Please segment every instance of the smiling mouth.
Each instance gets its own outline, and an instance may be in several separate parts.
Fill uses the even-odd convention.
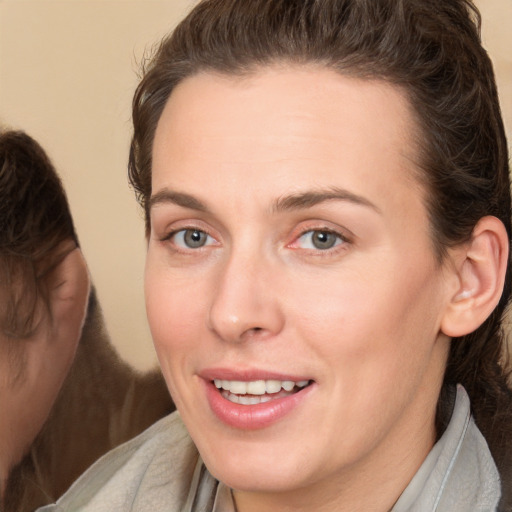
[[[214,379],[213,382],[215,386],[220,392],[225,399],[233,403],[244,405],[255,405],[292,395],[298,392],[311,384],[311,380],[291,381],[269,380],[241,381]]]

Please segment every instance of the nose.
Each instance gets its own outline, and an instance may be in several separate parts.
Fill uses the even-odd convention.
[[[277,269],[273,269],[271,264],[261,258],[241,255],[232,255],[216,279],[208,320],[208,327],[221,339],[228,342],[242,342],[249,339],[267,339],[279,333],[284,326],[284,315],[280,306],[281,302],[279,291],[276,287],[276,273]]]

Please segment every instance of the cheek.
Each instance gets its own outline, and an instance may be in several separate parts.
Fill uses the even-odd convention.
[[[146,286],[146,307],[149,325],[157,349],[168,349],[179,350],[188,346],[190,342],[189,338],[198,325],[199,321],[198,314],[198,305],[189,294],[179,293],[161,282],[156,282],[152,285],[150,281]]]
[[[201,343],[200,330],[205,323],[204,316],[205,306],[204,302],[205,294],[195,282],[183,283],[147,265],[145,279],[145,290],[146,310],[150,329],[154,344],[161,367],[169,386],[172,387],[171,378],[175,379],[191,365]]]
[[[373,425],[378,435],[392,424],[410,401],[427,375],[438,376],[437,366],[443,364],[440,359],[432,356],[437,337],[437,318],[431,309],[439,301],[438,288],[432,274],[407,273],[407,278],[390,280],[365,277],[350,279],[346,275],[343,284],[331,281],[328,291],[319,284],[310,284],[312,294],[296,294],[296,318],[303,338],[309,345],[312,361],[320,361],[320,382],[328,391],[322,404],[326,437],[329,426],[345,423],[347,439],[356,439],[361,450],[366,450],[368,432],[361,437],[361,424]]]
[[[371,272],[352,272],[337,276],[328,280],[312,279],[302,285],[309,290],[307,294],[293,289],[289,295],[294,302],[293,311],[302,332],[314,345],[314,349],[323,357],[354,374],[358,372],[378,377],[412,367],[416,361],[419,366],[426,360],[438,333],[439,323],[438,306],[440,302],[438,280],[434,271],[419,272],[408,270],[402,265],[374,264]]]

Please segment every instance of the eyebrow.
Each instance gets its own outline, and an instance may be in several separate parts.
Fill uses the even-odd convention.
[[[349,202],[358,205],[368,207],[381,214],[381,210],[377,206],[366,198],[335,186],[324,190],[317,190],[302,192],[281,197],[275,200],[272,206],[272,211],[279,212],[307,209],[327,201],[339,200]],[[185,208],[203,212],[209,212],[209,208],[205,204],[195,197],[189,194],[170,190],[171,189],[165,188],[151,196],[149,203],[150,209],[157,205],[169,203]]]
[[[368,207],[381,214],[381,210],[377,206],[366,198],[341,188],[335,187],[324,190],[316,190],[303,192],[282,197],[277,199],[273,206],[273,210],[278,212],[283,211],[307,209],[327,201],[339,200],[349,202],[358,205]]]
[[[205,204],[193,196],[188,194],[174,191],[165,188],[150,197],[149,206],[150,209],[157,205],[169,203],[177,205],[187,209],[191,209],[203,212],[209,211]]]

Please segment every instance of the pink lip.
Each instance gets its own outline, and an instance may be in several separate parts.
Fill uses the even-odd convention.
[[[209,405],[212,411],[218,419],[227,425],[237,429],[252,430],[268,427],[277,422],[291,412],[303,402],[315,386],[313,383],[291,395],[274,399],[268,402],[252,405],[235,404],[224,398],[212,381],[215,378],[229,380],[270,380],[268,379],[300,381],[308,378],[295,378],[288,376],[279,376],[272,374],[257,372],[257,375],[250,371],[250,376],[245,372],[243,377],[240,372],[224,371],[215,371],[215,377],[209,378],[210,372],[205,372],[201,375]]]
[[[205,380],[213,381],[214,379],[246,381],[265,380],[271,380],[290,381],[297,382],[305,380],[311,380],[311,378],[306,376],[294,375],[265,371],[254,369],[240,370],[236,370],[224,368],[217,368],[213,369],[206,369],[200,372],[200,377]]]

